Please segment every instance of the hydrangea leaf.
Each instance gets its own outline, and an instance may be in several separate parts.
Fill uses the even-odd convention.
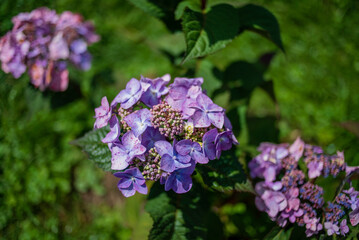
[[[187,47],[186,54],[183,61],[184,62],[193,58],[200,57],[207,55],[223,48],[237,35],[239,27],[239,20],[237,12],[235,8],[228,4],[219,4],[214,6],[208,12],[199,12],[188,9],[190,8],[185,9],[182,18],[182,25],[185,36]]]
[[[273,14],[265,8],[263,7],[251,4],[248,4],[238,9],[239,21],[240,27],[240,31],[249,30],[257,33],[269,39],[283,51],[284,49],[280,34],[280,28],[277,20]]]
[[[283,228],[276,226],[265,236],[264,240],[289,240],[291,237],[291,233],[292,235],[293,228],[291,228],[287,230]]]
[[[354,227],[349,224],[348,224],[350,232],[349,230],[349,232],[346,238],[346,239],[351,240],[355,240],[359,239],[359,228],[356,226]]]
[[[130,2],[134,5],[150,15],[160,19],[167,27],[171,32],[177,31],[181,29],[181,26],[179,21],[175,19],[174,13],[177,7],[177,5],[182,1],[178,0],[127,0]]]
[[[208,200],[208,196],[203,193],[204,189],[199,187],[194,183],[192,188],[187,194],[177,194],[171,191],[165,192],[160,184],[156,182],[151,189],[146,206],[146,209],[150,214],[154,221],[153,226],[149,234],[149,239],[166,240],[205,239],[223,239],[223,230],[221,222],[213,212],[209,211],[210,207]]]
[[[74,144],[82,148],[83,151],[87,154],[88,158],[92,161],[99,167],[105,171],[111,171],[111,152],[108,147],[107,144],[102,143],[101,141],[106,135],[109,131],[109,127],[104,127],[106,128],[96,129],[91,131],[87,133],[82,137],[72,142]]]
[[[250,181],[247,179],[242,166],[235,154],[234,150],[233,150],[223,152],[219,160],[211,160],[208,164],[204,165],[197,165],[196,169],[201,175],[205,184],[214,189],[222,192],[233,191],[237,191],[250,192],[254,193],[253,187]]]

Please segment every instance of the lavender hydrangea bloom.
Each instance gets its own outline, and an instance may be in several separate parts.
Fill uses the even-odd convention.
[[[127,84],[125,89],[120,92],[115,98],[111,104],[111,106],[115,106],[119,103],[121,104],[121,108],[126,109],[128,109],[138,102],[144,92],[150,87],[150,83],[141,82],[134,78],[132,78]]]
[[[96,122],[95,120],[94,128],[100,128],[105,127],[108,123],[111,117],[112,113],[112,108],[110,108],[109,103],[107,99],[107,97],[103,97],[101,101],[101,106],[95,109],[95,114]]]
[[[353,210],[353,211],[349,213],[350,222],[352,226],[355,226],[359,224],[359,207]]]
[[[259,196],[260,197],[256,197],[255,202],[258,209],[262,211],[266,211],[270,217],[276,217],[280,211],[283,211],[287,206],[287,200],[284,194],[278,191],[281,187],[281,184],[274,184],[271,186],[263,182],[256,184],[255,190]]]
[[[215,142],[216,137],[218,134],[218,130],[215,128],[207,132],[203,135],[202,143],[204,152],[206,157],[208,157],[209,160],[214,160],[216,157],[216,147],[214,142]]]
[[[349,231],[349,227],[347,225],[347,220],[345,219],[343,220],[342,220],[339,227],[340,227],[340,231],[341,235],[345,236]]]
[[[172,189],[175,192],[180,194],[183,193],[187,192],[191,189],[192,185],[192,182],[191,175],[193,172],[195,167],[195,163],[192,161],[190,164],[190,166],[185,168],[179,169],[175,171],[166,179],[165,186],[165,190],[168,191]]]
[[[120,125],[117,116],[113,115],[109,121],[110,129],[110,131],[102,141],[104,143],[114,143],[119,141],[119,137],[121,132]]]
[[[144,147],[145,145],[147,149],[148,150],[154,147],[155,142],[163,140],[165,140],[165,136],[164,136],[161,134],[160,134],[159,130],[152,127],[147,127],[145,131],[142,136],[142,140],[141,143]]]
[[[308,177],[311,179],[315,178],[320,176],[323,169],[323,162],[321,161],[312,161],[307,165],[308,169]]]
[[[151,121],[151,114],[150,110],[146,109],[141,109],[137,111],[126,116],[124,119],[131,128],[131,129],[136,137],[139,137],[147,128],[148,127],[152,126]]]
[[[298,137],[294,143],[289,147],[289,152],[295,159],[297,161],[302,157],[305,145],[305,143]]]
[[[147,105],[149,107],[151,107],[160,103],[161,97],[162,96],[167,94],[169,90],[166,86],[169,82],[170,80],[170,76],[171,75],[167,74],[163,76],[164,77],[154,79],[142,78],[141,77],[141,82],[149,83],[150,87],[145,91],[141,97],[141,101]]]
[[[201,86],[203,83],[203,78],[199,77],[200,78],[180,78],[178,77],[174,79],[174,83],[169,86],[172,87],[177,87],[181,86],[183,87],[190,88],[192,86]]]
[[[335,224],[331,222],[326,222],[325,221],[324,226],[327,231],[328,236],[330,236],[334,234],[339,234],[339,227]]]
[[[213,102],[209,97],[204,94],[200,94],[196,99],[195,103],[190,104],[190,107],[194,108],[196,110],[192,117],[193,118],[193,122],[195,127],[209,127],[212,123],[215,127],[219,128],[222,128],[224,123],[224,109],[213,103]]]
[[[136,191],[142,194],[147,194],[148,191],[145,182],[145,180],[138,168],[130,168],[123,172],[120,172],[114,173],[114,177],[115,176],[122,179],[118,182],[118,188],[126,198],[134,195]]]
[[[66,91],[68,84],[68,77],[67,62],[70,62],[84,71],[90,67],[91,57],[87,50],[87,46],[99,40],[99,36],[94,33],[94,29],[92,24],[88,22],[84,22],[80,15],[67,12],[57,15],[56,12],[46,8],[38,8],[29,13],[21,13],[12,19],[14,25],[13,29],[4,36],[0,41],[0,59],[2,62],[2,69],[7,73],[12,73],[15,78],[19,78],[28,68],[31,82],[42,91],[48,88],[54,91]]]
[[[233,143],[233,132],[229,130],[230,131],[225,131],[218,134],[215,139],[216,152],[216,156],[219,160],[222,151],[228,150],[231,149]]]
[[[176,169],[189,167],[191,164],[189,163],[191,159],[192,158],[188,155],[184,155],[186,156],[179,154],[176,150],[176,143],[174,140],[173,147],[169,142],[165,141],[158,141],[155,143],[155,147],[157,151],[161,157],[161,169],[167,172],[171,173],[176,170]]]
[[[199,143],[195,142],[190,141],[192,140],[187,139],[186,140],[182,140],[177,143],[176,148],[177,152],[182,155],[184,156],[186,155],[190,155],[193,160],[197,163],[205,164],[208,163],[209,159],[204,155],[202,148]]]
[[[142,144],[141,146],[140,139],[136,138],[132,131],[129,131],[123,135],[121,144],[114,144],[111,149],[112,155],[112,164],[111,169],[116,170],[122,170],[128,167],[129,164],[132,159],[136,157],[140,156],[145,153],[146,149]]]

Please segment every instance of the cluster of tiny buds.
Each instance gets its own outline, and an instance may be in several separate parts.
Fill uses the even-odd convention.
[[[305,178],[305,174],[300,170],[294,169],[296,170],[287,171],[281,180],[283,187],[284,192],[287,188],[293,187],[296,187],[303,184]]]
[[[335,222],[336,222],[342,218],[345,214],[345,212],[339,204],[337,204],[329,202],[328,205],[328,206],[325,210],[325,217],[326,221]]]
[[[154,128],[158,128],[161,134],[168,138],[173,139],[175,138],[175,135],[180,135],[183,131],[184,127],[184,123],[182,119],[182,115],[179,111],[172,108],[166,101],[154,106],[153,107],[150,111],[151,111],[152,117],[151,122]]]
[[[127,109],[127,110],[120,107],[121,108],[119,108],[117,113],[120,118],[120,122],[122,127],[122,133],[120,134],[123,134],[131,130],[131,126],[130,128],[124,119],[126,116],[133,112],[133,108],[131,108]]]
[[[301,202],[300,207],[303,211],[303,215],[300,217],[296,219],[296,223],[297,222],[299,226],[301,226],[305,225],[304,218],[304,216],[308,216],[307,217],[312,219],[317,217],[317,213],[316,211],[310,204],[306,203],[302,203]]]
[[[212,129],[211,127],[208,127],[204,128],[193,128],[192,131],[185,131],[185,139],[189,139],[195,142],[202,142],[202,139],[204,134]]]
[[[167,176],[167,173],[161,170],[160,165],[161,161],[161,157],[158,153],[155,148],[151,148],[146,156],[146,161],[142,162],[143,161],[138,160],[134,162],[135,166],[141,170],[145,180],[157,181],[158,180],[163,176]]]
[[[297,168],[298,163],[297,162],[294,157],[290,156],[288,157],[286,157],[282,159],[281,160],[282,167],[287,170],[290,171],[296,168]]]
[[[301,187],[299,191],[300,193],[300,197],[303,199],[307,200],[313,204],[311,205],[315,208],[320,208],[324,205],[323,192],[323,188],[319,186],[309,182],[307,182]]]

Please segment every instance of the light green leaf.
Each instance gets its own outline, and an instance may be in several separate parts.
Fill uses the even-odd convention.
[[[97,166],[101,168],[105,171],[111,171],[111,153],[107,145],[107,144],[101,142],[101,141],[106,135],[109,131],[107,127],[99,129],[93,130],[87,133],[82,137],[78,139],[73,142],[72,143],[82,148],[83,151],[87,154],[89,159],[94,162]]]
[[[293,228],[286,230],[277,226],[276,226],[265,236],[264,240],[289,240],[291,236],[293,229]]]

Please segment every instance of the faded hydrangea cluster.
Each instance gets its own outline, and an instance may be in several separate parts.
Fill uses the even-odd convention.
[[[262,143],[258,149],[261,153],[249,162],[249,166],[251,177],[256,178],[265,179],[256,184],[255,188],[257,195],[255,201],[257,208],[261,211],[265,211],[273,221],[276,221],[281,227],[285,227],[289,223],[296,223],[300,226],[305,227],[307,236],[309,237],[324,231],[330,236],[334,234],[345,236],[349,231],[346,215],[349,215],[349,220],[352,226],[356,226],[359,222],[359,192],[355,190],[352,186],[346,190],[341,190],[332,202],[325,204],[323,196],[323,188],[316,184],[315,181],[320,176],[326,177],[330,176],[335,177],[342,171],[348,175],[354,171],[358,171],[359,167],[350,167],[345,164],[343,152],[338,152],[334,155],[326,155],[320,147],[305,144],[299,137],[292,145],[286,144],[280,144]]]
[[[91,56],[87,50],[88,46],[99,40],[99,36],[95,34],[93,25],[89,22],[84,22],[81,15],[66,11],[59,15],[54,11],[47,8],[38,8],[29,13],[21,13],[12,19],[14,25],[13,29],[0,39],[0,59],[2,63],[2,68],[4,72],[12,74],[17,79],[27,70],[33,85],[43,91],[48,88],[54,91],[63,91],[67,89],[68,83],[68,77],[67,62],[70,62],[80,69],[85,70],[89,69],[91,65]]]
[[[206,164],[210,160],[219,159],[222,151],[229,150],[233,145],[238,143],[232,131],[232,126],[225,114],[225,110],[214,103],[203,91],[201,87],[203,78],[177,78],[170,84],[170,77],[168,74],[160,78],[152,79],[142,77],[138,80],[133,78],[127,84],[125,89],[120,92],[110,105],[106,97],[102,98],[101,106],[95,109],[95,128],[100,128],[110,125],[110,131],[101,142],[107,143],[112,154],[112,170],[125,170],[114,175],[121,178],[117,186],[125,197],[133,196],[137,191],[143,194],[147,193],[146,180],[157,181],[165,185],[165,191],[173,190],[177,193],[184,193],[190,190],[192,186],[191,176],[194,171],[196,164]]]

